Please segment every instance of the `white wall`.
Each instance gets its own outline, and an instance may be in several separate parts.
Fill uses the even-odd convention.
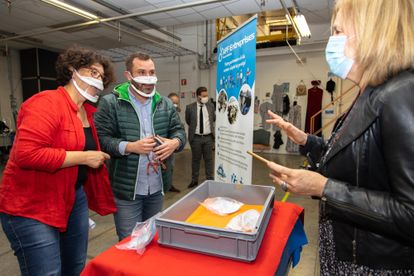
[[[19,109],[22,102],[22,91],[21,82],[20,65],[20,61],[19,52],[16,50],[9,50],[10,57],[0,56],[0,115],[0,120],[5,120],[7,125],[14,130],[14,123],[10,103],[10,97],[11,91],[14,91],[15,99],[16,97]],[[11,73],[12,87],[10,86],[8,64],[7,58],[11,58]]]

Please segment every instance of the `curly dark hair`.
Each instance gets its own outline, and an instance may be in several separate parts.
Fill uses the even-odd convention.
[[[59,85],[65,85],[71,80],[73,72],[69,69],[72,67],[77,70],[81,68],[88,67],[96,63],[101,64],[104,70],[103,82],[105,89],[111,83],[115,80],[112,62],[108,58],[96,53],[96,51],[91,49],[83,48],[79,46],[74,46],[69,48],[64,52],[60,54],[57,60],[56,65],[56,73],[57,75],[56,80]]]

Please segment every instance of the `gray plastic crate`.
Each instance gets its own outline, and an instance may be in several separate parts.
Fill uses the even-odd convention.
[[[268,223],[274,203],[275,188],[270,186],[245,185],[222,183],[209,180],[205,182],[164,211],[156,220],[156,224],[158,232],[158,241],[161,245],[223,257],[249,262],[254,261],[256,257]],[[250,233],[187,223],[185,221],[206,198],[222,196],[229,197],[247,204],[264,206],[254,231]]]

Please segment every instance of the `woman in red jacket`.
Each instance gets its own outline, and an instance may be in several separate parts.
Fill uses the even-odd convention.
[[[62,85],[55,90],[44,91],[33,96],[22,105],[18,115],[16,136],[0,187],[0,217],[3,229],[18,259],[22,275],[79,275],[85,264],[88,239],[88,207],[104,216],[116,211],[104,161],[109,159],[109,155],[101,151],[92,117],[95,108],[87,102],[96,102],[98,98],[97,94],[113,80],[113,70],[110,61],[91,50],[79,48],[71,48],[60,55],[56,64],[57,74],[57,82]]]

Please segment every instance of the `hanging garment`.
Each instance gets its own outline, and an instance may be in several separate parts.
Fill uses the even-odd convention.
[[[263,102],[260,106],[260,113],[262,120],[262,127],[267,130],[270,129],[270,124],[268,124],[267,125],[266,120],[270,118],[269,117],[267,111],[269,110],[273,111],[272,108],[273,108],[273,104],[269,102]]]
[[[255,114],[259,113],[260,100],[259,100],[257,96],[255,96],[254,107],[254,113],[257,113]]]
[[[333,93],[335,90],[336,84],[332,79],[332,78],[328,81],[327,81],[326,85],[326,89],[331,95],[331,102],[333,102]]]
[[[284,94],[283,97],[283,109],[282,114],[284,115],[288,115],[290,108],[290,100],[288,94]]]
[[[305,96],[307,94],[307,90],[305,89],[307,89],[305,84],[302,79],[298,85],[297,84],[296,91],[296,96]]]
[[[288,115],[288,121],[293,124],[293,125],[299,129],[301,129],[301,106],[296,104],[296,102],[294,102],[294,104],[291,108]],[[299,145],[296,144],[288,138],[287,141],[286,147],[286,151],[292,153],[298,153],[299,151]]]
[[[321,89],[316,85],[313,86],[313,87],[308,90],[308,97],[307,106],[306,117],[305,132],[307,133],[311,133],[310,124],[310,120],[312,116],[321,110],[322,102],[323,90]],[[321,114],[318,114],[315,118],[313,131],[315,131],[319,130],[322,126],[321,118]],[[321,136],[321,132],[317,135]]]
[[[271,99],[273,103],[273,109],[272,109],[275,113],[279,115],[282,114],[283,110],[283,94],[284,96],[283,89],[283,85],[274,84],[273,87],[273,93],[271,97]]]
[[[284,143],[282,139],[281,131],[279,130],[275,132],[274,137],[274,143],[273,148],[275,149],[279,149],[280,146]]]

